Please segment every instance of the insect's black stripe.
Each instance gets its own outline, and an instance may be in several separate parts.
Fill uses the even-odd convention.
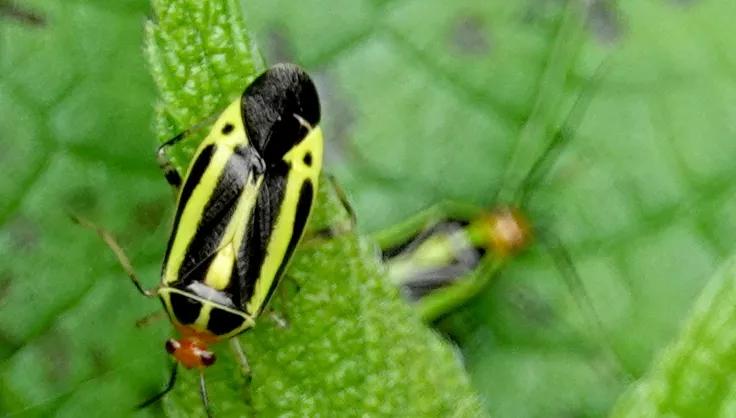
[[[169,293],[170,302],[174,316],[183,325],[193,324],[199,316],[202,306],[200,302],[196,300],[174,292]]]
[[[210,163],[216,148],[214,144],[205,147],[197,157],[193,164],[192,168],[180,193],[178,205],[173,224],[172,233],[169,238],[162,266],[162,274],[164,269],[167,264],[173,242],[174,242],[182,214],[195,188],[199,183],[203,175]]]
[[[259,313],[265,308],[277,287],[280,278],[289,262],[294,251],[304,231],[311,209],[313,203],[314,193],[314,187],[308,178],[302,185],[299,194],[299,199],[297,204],[292,233],[286,252],[280,264],[275,277],[262,304],[259,309]]]
[[[242,281],[241,272],[248,270],[244,266],[248,259],[249,258],[239,255],[244,252],[244,247],[248,252],[250,248],[250,244],[246,244],[249,239],[244,239],[241,244],[241,248],[237,249],[238,253],[232,267],[231,274],[231,280],[223,291],[224,293],[228,295],[235,308],[245,312],[244,300],[240,300],[242,296],[240,287]],[[249,236],[253,233],[252,221],[248,221],[251,224],[248,226]],[[252,220],[253,216],[252,212],[249,216],[251,220]]]
[[[246,304],[253,294],[257,280],[260,274],[260,268],[265,258],[266,250],[265,246],[268,242],[268,239],[263,239],[268,233],[262,225],[258,222],[252,222],[252,239],[248,242],[244,240],[241,244],[236,262],[236,266],[238,269],[237,276],[238,280],[233,280],[224,291],[230,294],[240,293],[239,299],[234,305],[248,314],[255,314],[248,311]],[[261,194],[265,188],[267,187],[262,187]]]
[[[245,319],[241,316],[225,310],[217,308],[214,308],[210,311],[207,329],[216,335],[224,335],[229,333],[242,326]]]
[[[187,247],[183,260],[178,272],[178,279],[181,280],[191,275],[191,280],[199,280],[203,279],[212,259],[211,255],[218,250],[225,232],[238,205],[237,201],[243,193],[248,176],[253,173],[251,163],[237,153],[233,153],[228,160],[203,211],[195,234]]]
[[[250,242],[243,241],[238,254],[241,270],[239,285],[238,289],[233,288],[232,291],[240,291],[243,310],[254,293],[256,282],[259,278],[274,228],[278,219],[286,188],[287,174],[290,168],[288,164],[282,161],[280,165],[272,167],[265,175],[252,220],[252,233]]]
[[[258,197],[258,201],[252,224],[253,234],[249,243],[244,241],[238,253],[239,259],[242,259],[241,281],[240,285],[241,301],[244,307],[253,295],[257,281],[261,273],[261,268],[266,258],[266,253],[272,232],[278,216],[278,209],[283,201],[286,179],[283,177],[266,174]],[[254,314],[256,312],[248,312]]]

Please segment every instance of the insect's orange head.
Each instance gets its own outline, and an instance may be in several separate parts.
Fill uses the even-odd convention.
[[[488,232],[492,249],[495,253],[503,257],[516,253],[526,248],[532,240],[532,234],[531,227],[527,219],[521,212],[514,208],[508,207],[502,207],[492,212],[487,216]]]
[[[207,344],[199,338],[188,336],[178,340],[174,339],[167,340],[165,345],[166,351],[170,354],[187,369],[196,368],[202,368],[207,367],[215,363],[216,358],[215,354],[207,349]]]

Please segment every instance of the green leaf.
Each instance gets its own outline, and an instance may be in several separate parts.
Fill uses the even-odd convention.
[[[736,352],[736,260],[731,259],[711,279],[694,306],[693,311],[678,338],[661,352],[653,366],[640,381],[633,385],[618,402],[612,414],[613,417],[694,416],[726,417],[732,415],[734,410],[734,395],[732,389],[732,378],[734,371]]]
[[[86,416],[92,409],[102,416],[129,415],[130,406],[161,383],[151,372],[164,363],[158,356],[162,329],[137,330],[133,324],[135,319],[159,308],[153,304],[142,303],[124,280],[105,246],[69,221],[68,212],[81,214],[119,233],[119,237],[148,283],[155,282],[170,200],[151,155],[153,144],[149,128],[154,90],[141,53],[141,19],[148,7],[132,2],[13,2],[44,17],[44,25],[32,25],[0,15],[0,119],[3,169],[7,170],[0,183],[0,378],[0,414],[25,417]]]

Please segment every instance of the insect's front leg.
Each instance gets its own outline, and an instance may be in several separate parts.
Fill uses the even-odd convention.
[[[178,134],[165,142],[158,147],[156,153],[156,159],[168,183],[178,192],[182,182],[183,177],[176,167],[171,161],[167,153],[168,149],[202,129],[211,124],[222,112],[218,111],[194,125]]]
[[[160,168],[162,171],[168,183],[178,192],[182,182],[182,175],[171,161],[166,151],[172,146],[179,142],[187,136],[190,130],[185,130],[162,144],[157,149],[156,154],[156,158]]]

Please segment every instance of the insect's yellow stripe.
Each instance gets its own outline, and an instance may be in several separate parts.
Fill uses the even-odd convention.
[[[305,138],[286,153],[283,158],[288,164],[290,168],[288,173],[282,202],[276,214],[276,222],[269,240],[265,257],[261,266],[259,275],[252,294],[247,303],[247,312],[260,312],[267,300],[274,281],[279,279],[277,275],[286,253],[293,234],[295,217],[302,187],[305,182],[310,181],[313,187],[313,197],[317,189],[320,170],[322,165],[323,151],[323,139],[320,127],[314,127]],[[305,159],[309,160],[309,164],[305,163]]]
[[[210,133],[203,141],[195,154],[194,162],[204,150],[210,148],[214,150],[205,170],[198,179],[189,179],[195,164],[190,165],[185,179],[185,184],[192,180],[198,181],[186,202],[178,221],[168,252],[162,277],[163,284],[171,284],[180,279],[180,269],[187,253],[187,249],[196,233],[205,209],[212,198],[220,177],[236,147],[248,145],[240,113],[240,100],[235,100],[222,114],[215,123]],[[226,135],[222,132],[226,125],[231,125],[230,134]],[[181,194],[178,200],[178,205],[182,205]]]
[[[257,196],[263,177],[259,175],[256,180],[251,173],[246,184],[246,188],[241,195],[235,211],[218,246],[219,250],[208,270],[205,280],[205,284],[218,290],[223,290],[229,285],[231,280],[238,278],[233,276],[233,266],[236,260],[237,252],[241,245],[248,230],[247,222],[251,219],[251,215],[254,207],[257,201]]]
[[[201,216],[212,195],[221,174],[231,154],[229,150],[220,147],[216,147],[210,163],[184,208],[179,225],[176,231],[164,278],[164,283],[174,282],[178,279],[180,267],[184,259],[188,247],[197,230]]]
[[[227,107],[212,126],[210,133],[202,142],[198,148],[198,152],[209,144],[223,144],[236,145],[241,144],[248,145],[248,141],[242,121],[241,108],[241,101],[239,97],[231,103]],[[223,128],[228,124],[232,124],[232,135],[227,135],[223,134]]]

